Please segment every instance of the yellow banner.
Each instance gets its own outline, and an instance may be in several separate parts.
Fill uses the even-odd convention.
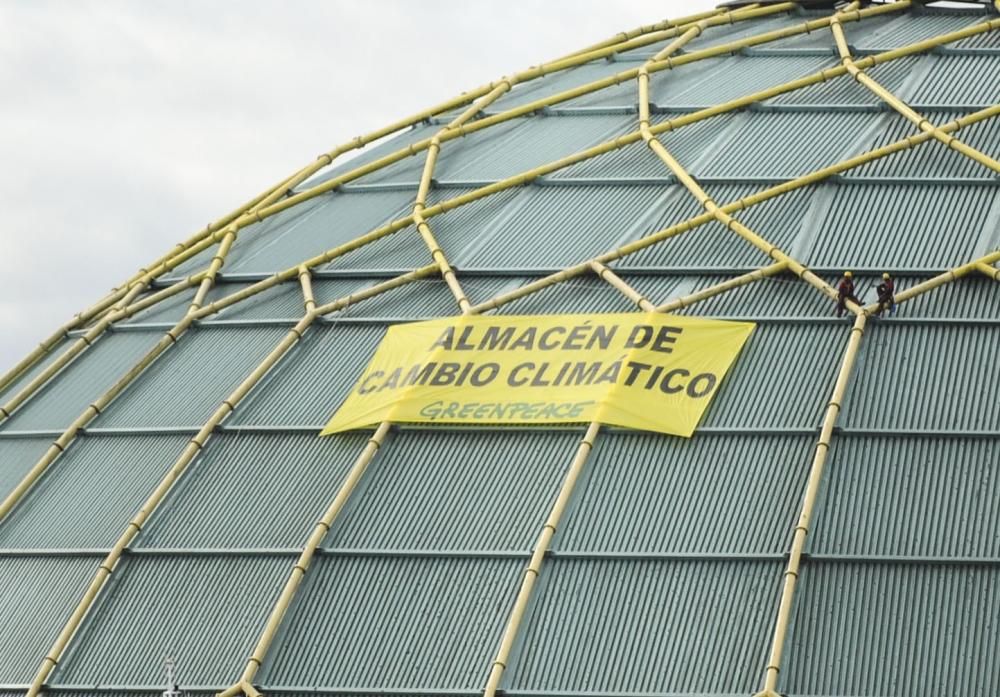
[[[548,424],[591,421],[690,437],[755,325],[751,323],[723,321],[654,313],[455,317],[391,326],[358,383],[323,431],[322,435],[373,425],[383,421],[466,424]]]

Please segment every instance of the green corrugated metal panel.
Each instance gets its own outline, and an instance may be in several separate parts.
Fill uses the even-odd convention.
[[[842,436],[835,439],[824,488],[809,540],[811,553],[876,556],[1000,558],[1000,507],[994,494],[1000,484],[1000,446],[995,438],[947,438],[884,436]]]
[[[139,361],[162,336],[162,332],[116,332],[112,331],[96,342],[62,371],[56,380],[51,381],[7,421],[3,425],[4,431],[46,429],[50,430],[63,429],[79,416],[86,407],[107,391],[129,367]]]
[[[790,274],[765,278],[696,303],[679,311],[678,314],[701,316],[760,317],[828,317],[833,315],[834,303],[814,287]],[[722,282],[729,279],[712,276],[700,276],[693,279],[693,292]],[[859,290],[859,297],[863,297],[865,291]],[[860,288],[863,279],[857,279]]]
[[[403,689],[415,691],[442,689],[482,689],[524,564],[523,560],[497,559],[458,559],[320,557],[314,562],[308,583],[287,619],[283,638],[264,665],[259,680],[264,685],[374,689]]]
[[[593,145],[613,139],[627,132],[637,130],[637,125],[632,115],[578,115],[574,116],[537,116],[515,122],[517,127],[481,143],[478,147],[460,147],[463,141],[453,141],[443,146],[444,155],[435,169],[435,178],[440,181],[490,181],[505,178],[583,150]]]
[[[316,198],[281,212],[261,222],[250,225],[241,230],[227,259],[227,267],[269,244],[276,238],[303,225],[305,221],[317,214],[331,196]],[[211,263],[217,248],[213,246],[204,250],[169,273],[170,278],[180,278],[204,269]]]
[[[565,281],[502,306],[498,310],[498,314],[542,314],[565,313],[607,312],[630,312],[638,309],[635,304],[605,281],[591,274]],[[524,279],[520,285],[529,283],[537,279]]]
[[[505,685],[512,690],[598,694],[636,693],[640,694],[703,693],[751,694],[758,686],[777,603],[776,587],[782,562],[721,561],[553,560],[543,573],[543,583],[520,647],[507,671]]]
[[[803,260],[815,266],[841,268],[860,267],[947,268],[957,266],[985,253],[985,241],[994,238],[996,224],[994,210],[1000,197],[1000,189],[986,186],[951,184],[940,184],[930,187],[917,184],[850,184],[836,187],[829,213],[817,226],[815,241]]]
[[[922,59],[930,62],[929,71],[919,83],[909,96],[912,102],[922,104],[949,105],[988,105],[996,103],[1000,88],[1000,73],[997,69],[997,57],[992,55],[931,55]]]
[[[787,93],[768,100],[765,104],[790,105],[881,105],[881,99],[847,73],[836,78]],[[903,58],[867,69],[866,73],[884,87],[903,99],[907,99],[911,96],[899,89],[915,71],[921,70],[923,56]],[[797,63],[795,59],[783,58],[792,64]]]
[[[358,167],[395,152],[421,140],[430,138],[440,130],[441,126],[428,123],[421,123],[388,137],[382,141],[359,152],[343,155],[336,160],[336,164],[297,187],[297,190],[303,190],[330,179],[347,173]],[[380,181],[391,168],[386,168],[359,179],[357,183],[370,183],[374,181]],[[408,166],[412,162],[423,158],[416,157],[403,161],[393,167]]]
[[[457,251],[479,239],[486,234],[485,228],[499,215],[504,212],[520,190],[516,189],[496,194],[470,203],[429,219],[428,223],[439,245],[452,262]],[[415,228],[410,226],[332,262],[325,267],[333,269],[413,269],[433,262],[429,249]],[[458,189],[449,187],[432,189],[429,198],[431,204],[454,198],[467,193],[471,189]]]
[[[661,186],[639,185],[605,185],[580,186],[535,186],[522,189],[502,214],[489,223],[489,231],[479,235],[476,243],[463,246],[450,256],[457,267],[561,267],[585,260],[627,241],[661,229],[653,214],[663,205],[666,190]],[[521,241],[516,247],[510,244],[511,238]]]
[[[124,322],[124,324],[165,323],[177,323],[186,313],[195,296],[195,289],[191,288],[183,291],[135,315]],[[154,292],[148,292],[139,297],[138,302],[148,298]],[[214,287],[209,293],[218,294]]]
[[[384,325],[333,325],[313,327],[297,346],[276,365],[264,380],[253,390],[230,418],[231,423],[262,425],[321,425],[327,422],[355,382],[368,362],[385,331]]]
[[[0,525],[0,548],[60,548],[110,548],[125,529],[127,524],[181,453],[188,438],[184,436],[88,436],[75,443],[51,467]]]
[[[182,669],[186,683],[198,685],[227,685],[240,674],[293,562],[281,557],[135,556],[124,558],[50,679],[51,684],[100,686],[157,685],[164,683],[163,658],[172,657]],[[97,570],[98,561],[91,560],[91,574]]]
[[[138,539],[138,546],[148,548],[215,549],[276,548],[298,548],[304,544],[316,523],[335,496],[344,475],[364,447],[369,434],[347,434],[321,439],[314,433],[250,433],[232,432],[215,435],[208,443],[201,456],[171,493],[170,497],[149,522]]]
[[[683,233],[628,256],[619,262],[622,267],[653,266],[686,268],[763,266],[773,262],[765,254],[730,230],[713,222]],[[771,200],[737,213],[735,217],[766,239],[786,250],[799,235],[810,207],[814,189],[803,189]],[[655,224],[649,227],[650,232],[666,228],[702,214],[704,210],[684,187],[673,186],[665,203],[658,211]],[[721,205],[737,200],[763,188],[752,184],[717,184],[705,186],[706,190]]]
[[[899,317],[967,318],[982,319],[994,319],[1000,316],[1000,284],[981,275],[972,275],[940,287],[931,292],[913,299],[898,308]],[[917,279],[897,279],[897,290],[916,285]],[[865,294],[872,299],[876,297],[873,290]],[[869,286],[875,286],[874,278]]]
[[[833,57],[813,56],[800,56],[791,60],[782,56],[755,56],[737,55],[712,60],[716,68],[710,74],[696,64],[682,66],[674,70],[654,74],[651,78],[651,102],[663,106],[708,106],[718,104],[761,91],[837,65]],[[687,74],[680,84],[668,76],[670,72]]]
[[[605,78],[635,67],[635,65],[602,59],[552,74],[517,86],[509,93],[499,98],[488,110],[494,113],[502,111]],[[630,81],[603,91],[597,94],[626,91],[629,87],[635,92],[635,84]],[[578,104],[579,99],[561,103],[555,106],[569,106]]]
[[[76,605],[98,562],[97,558],[77,557],[52,558],[6,556],[0,558],[0,575],[3,579],[3,591],[0,595],[0,660],[0,684],[28,684],[34,676],[42,659],[63,626],[66,617]]]
[[[833,563],[808,562],[802,575],[802,590],[779,684],[780,691],[792,695],[908,696],[919,694],[947,694],[983,697],[1000,693],[1000,678],[995,659],[997,653],[996,608],[1000,602],[1000,571],[996,567]]]
[[[786,113],[750,112],[742,115],[737,128],[705,162],[692,169],[693,174],[709,177],[750,177],[791,178],[803,175],[852,156],[866,149],[857,136],[881,123],[886,117],[877,113],[868,112],[852,113],[792,112]]]
[[[214,411],[279,342],[288,330],[281,327],[207,327],[190,329],[175,345],[157,361],[94,422],[101,427],[201,427]]]
[[[981,15],[897,13],[890,15],[891,20],[882,23],[869,25],[868,20],[858,23],[854,22],[844,25],[849,44],[859,51],[884,51],[912,44],[938,35],[957,31],[972,24],[981,22],[988,18]]]
[[[529,551],[534,543],[583,433],[579,432],[525,432],[517,430],[459,431],[405,430],[393,436],[370,469],[363,490],[353,498],[350,510],[336,523],[324,543],[328,547],[375,549]]]
[[[936,177],[951,177],[992,179],[996,176],[992,170],[932,139],[912,149],[870,163],[849,172],[851,176],[897,177],[927,178]],[[963,142],[992,156],[1000,155],[1000,120],[994,118],[982,121],[962,129],[957,135]],[[911,136],[915,132],[912,123],[895,117],[867,148],[873,149]],[[955,120],[956,116],[953,112],[926,111],[923,115],[931,122],[940,125]]]
[[[820,424],[823,410],[831,393],[843,351],[846,345],[851,322],[846,320],[842,326],[823,324],[802,325],[761,323],[756,328],[723,382],[702,422],[706,426],[757,428],[815,428]]]
[[[253,247],[247,246],[242,255],[234,255],[226,265],[226,272],[274,272],[293,266],[304,260],[349,241],[409,212],[416,191],[383,190],[379,191],[342,190],[318,197],[322,202],[314,214],[303,218],[295,224],[280,228]]]
[[[861,360],[847,395],[841,420],[845,427],[1000,431],[1000,403],[990,395],[1000,379],[1000,363],[996,358],[1000,349],[1000,326],[931,326],[892,324],[888,322],[874,325],[862,346]],[[886,393],[886,385],[891,386],[891,393]]]
[[[7,387],[0,391],[0,405],[6,403],[9,399],[15,395],[35,377],[47,367],[64,352],[71,342],[64,339],[58,342],[52,350],[40,361],[27,370]]]
[[[797,512],[815,440],[812,436],[740,435],[700,434],[691,439],[666,438],[648,433],[611,433],[602,435],[587,467],[593,472],[580,493],[577,506],[560,530],[554,548],[565,551],[700,554],[783,553]]]
[[[439,277],[433,277],[416,281],[348,307],[348,308],[329,317],[370,318],[388,317],[395,318],[422,318],[453,315],[460,313],[460,306],[444,280]],[[458,272],[457,277],[463,290],[473,304],[487,300],[512,287],[513,279],[501,277],[467,277]]]
[[[7,496],[17,485],[42,456],[51,444],[51,438],[1,438],[0,443],[0,501]]]
[[[278,319],[299,319],[305,315],[304,297],[300,280],[296,277],[259,294],[225,309],[222,313],[210,317],[209,321],[216,319],[223,320]],[[321,304],[339,299],[370,285],[366,279],[347,278],[343,279],[313,279],[312,286],[317,303]],[[223,288],[226,294],[239,292],[246,284],[223,284],[217,288]]]
[[[688,50],[698,50],[741,39],[758,34],[800,24],[809,19],[797,13],[783,13],[757,19],[707,28],[688,46]],[[677,39],[669,39],[616,54],[616,59],[626,61],[646,61]]]

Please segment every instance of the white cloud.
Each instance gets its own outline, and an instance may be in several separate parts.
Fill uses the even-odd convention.
[[[593,0],[446,2],[393,0],[297,2],[159,0],[140,2],[16,2],[0,5],[0,86],[6,103],[0,113],[0,274],[5,292],[0,297],[0,370],[17,362],[36,342],[176,242],[340,142],[500,76],[568,52],[628,28],[711,7],[715,2],[685,0],[614,3]]]

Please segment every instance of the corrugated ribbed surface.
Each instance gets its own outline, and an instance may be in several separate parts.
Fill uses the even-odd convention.
[[[881,99],[847,73],[838,77],[774,97],[768,103],[785,105],[804,104],[845,105],[873,105],[881,103]],[[913,101],[908,93],[900,90],[901,86],[913,72],[920,69],[920,61],[927,58],[918,56],[902,58],[867,69],[866,73],[884,87],[902,99]],[[832,65],[823,65],[812,72],[816,72]],[[799,62],[785,58],[789,63]]]
[[[102,427],[187,426],[200,427],[231,392],[263,359],[288,331],[283,327],[207,327],[191,329],[155,363],[94,422]]]
[[[514,128],[494,130],[489,128],[484,132],[444,144],[439,162],[435,168],[435,179],[442,181],[490,181],[512,176],[526,170],[559,159],[638,128],[632,115],[587,115],[570,117],[558,116],[538,116],[516,121]],[[472,141],[478,136],[482,139],[476,147]],[[468,139],[470,147],[463,147]]]
[[[248,226],[239,231],[237,238],[226,260],[225,271],[231,271],[233,265],[269,245],[277,238],[301,227],[308,220],[318,214],[330,196],[316,198],[281,212],[262,221]],[[181,278],[205,268],[210,264],[217,248],[212,246],[199,253],[170,272],[171,277]]]
[[[322,425],[327,422],[355,382],[373,354],[385,330],[385,326],[353,325],[334,325],[314,326],[305,336],[268,374],[239,406],[229,420],[236,424],[275,425]]]
[[[955,282],[939,287],[932,292],[912,299],[898,309],[901,317],[970,318],[1000,318],[1000,283],[977,274],[967,276]],[[896,291],[916,284],[918,279],[897,279]],[[874,291],[870,291],[869,297],[876,297]]]
[[[911,101],[921,104],[988,105],[996,103],[1000,88],[1000,72],[996,67],[996,57],[991,55],[935,55],[923,59],[931,61],[931,69],[913,92]]]
[[[624,267],[638,266],[687,267],[759,267],[772,262],[765,254],[730,230],[714,222],[682,233],[624,258],[620,263]],[[787,250],[798,236],[809,208],[812,191],[807,189],[776,198],[738,213],[735,217],[770,242]],[[665,229],[705,212],[686,188],[671,186],[669,198],[658,209],[655,224],[650,226],[651,231]],[[705,190],[721,205],[737,200],[757,191],[762,187],[746,184],[706,185]]]
[[[883,117],[872,112],[849,113],[792,112],[788,113],[751,113],[745,115],[739,123],[740,129],[734,131],[703,165],[693,170],[696,175],[715,177],[750,177],[791,178],[805,174],[850,157],[862,149],[857,136],[871,128]]]
[[[292,563],[284,557],[249,558],[184,556],[132,556],[122,562],[50,679],[52,684],[119,685],[162,685],[164,657],[174,657],[189,684],[208,685],[227,684],[240,674]],[[98,562],[91,560],[91,572],[96,571]]]
[[[359,433],[320,438],[314,433],[226,433],[215,435],[138,539],[139,546],[155,548],[290,548],[302,546],[317,521],[335,496],[345,473],[361,452],[369,435]]]
[[[394,549],[495,550],[530,550],[559,488],[564,472],[575,454],[583,429],[579,433],[567,432],[524,433],[516,430],[404,431],[394,436],[370,470],[363,493],[356,494],[350,513],[337,522],[324,544],[329,547]]]
[[[879,24],[870,24],[867,20],[843,25],[850,45],[862,51],[879,51],[897,48],[911,44],[942,34],[953,32],[975,23],[981,22],[988,18],[983,16],[903,13],[895,13],[888,15],[891,19]]]
[[[40,373],[62,354],[71,343],[64,339],[57,343],[53,349],[40,361],[25,372],[7,387],[0,391],[0,404],[6,403],[9,399],[15,395],[37,375]]]
[[[300,185],[296,190],[303,190],[321,182],[346,173],[358,167],[395,152],[421,140],[431,138],[439,130],[440,126],[427,123],[420,123],[361,151],[356,154],[352,153],[341,156],[336,165]],[[419,154],[359,179],[357,183],[368,183],[390,179],[397,170],[412,167],[422,167],[423,158]]]
[[[582,561],[555,560],[544,571],[539,597],[528,622],[523,642],[508,669],[505,684],[514,689],[595,693],[706,693],[749,694],[757,687],[770,635],[769,631],[776,607],[780,562]]]
[[[790,274],[783,274],[762,279],[693,304],[680,310],[678,314],[714,317],[828,317],[833,315],[835,304],[814,287]],[[718,284],[729,279],[709,276],[694,277],[695,290]]]
[[[519,194],[520,189],[513,189],[475,201],[428,219],[428,223],[438,243],[448,258],[453,262],[457,253],[475,243],[486,235],[490,225],[500,215],[509,211],[510,201]],[[345,256],[334,260],[326,267],[336,269],[411,269],[427,265],[433,261],[430,251],[415,228],[410,226]],[[431,189],[429,204],[435,204],[467,193],[473,189],[449,188]]]
[[[976,439],[886,436],[874,437],[838,437],[835,441],[823,494],[809,546],[814,553],[950,557],[1000,557],[1000,505],[992,494],[1000,484],[1000,447],[995,439]]]
[[[187,439],[183,436],[115,436],[111,437],[86,437],[79,441],[54,463],[46,474],[0,525],[0,548],[110,548],[125,529],[126,525],[180,454]]]
[[[611,178],[618,179],[665,178],[670,176],[669,169],[648,147],[644,142],[640,141],[547,175],[552,179],[581,178]],[[704,155],[730,126],[735,117],[729,113],[699,122],[659,135],[659,139],[678,160],[686,166],[700,161]],[[665,121],[677,114],[654,114],[650,120],[654,125]],[[630,131],[638,131],[638,117],[633,113],[627,117]]]
[[[261,671],[262,684],[380,689],[393,688],[414,690],[482,689],[514,595],[524,561],[488,559],[320,558],[315,561],[298,603],[286,619],[287,630]]]
[[[540,314],[563,313],[605,312],[629,312],[637,310],[637,306],[620,292],[605,281],[592,274],[588,274],[565,281],[501,306],[498,311],[499,314]],[[524,283],[529,283],[535,279],[524,279]]]
[[[104,394],[128,368],[139,360],[163,336],[159,331],[147,332],[110,332],[82,354],[53,381],[35,395],[2,426],[3,430],[63,429],[79,416],[88,405]]]
[[[910,696],[920,694],[946,694],[983,697],[1000,693],[1000,673],[996,669],[995,657],[999,649],[994,610],[1000,602],[1000,569],[951,565],[923,567],[906,565],[809,563],[804,571],[796,619],[786,651],[786,663],[778,689],[796,695]]]
[[[502,111],[614,75],[634,67],[634,65],[601,59],[543,77],[515,87],[511,92],[501,97],[488,110],[494,113]],[[626,81],[620,85],[603,90],[596,95],[616,94],[623,93],[630,89],[633,96],[636,90],[634,81]],[[595,95],[588,95],[556,106],[578,105],[586,102]]]
[[[836,188],[831,210],[819,226],[816,239],[805,260],[813,265],[849,268],[853,265],[871,267],[938,268],[955,266],[975,258],[980,238],[993,235],[989,214],[999,195],[994,187],[939,184],[932,187],[917,185],[892,184],[843,185]]]
[[[651,78],[651,101],[660,106],[707,106],[719,104],[806,76],[835,65],[836,61],[832,57],[820,56],[800,56],[791,60],[781,56],[756,56],[736,55],[705,62],[713,65],[709,72],[697,63],[683,66],[674,70],[653,74]],[[670,79],[670,73],[675,73],[675,80]],[[682,83],[680,76],[685,75]]]
[[[857,427],[881,428],[968,430],[1000,431],[1000,403],[991,396],[1000,377],[1000,363],[997,358],[1000,342],[1000,326],[894,326],[887,323],[873,326],[862,348],[863,354],[854,379],[845,399],[845,411],[841,419],[844,424]]]
[[[650,553],[779,553],[785,550],[797,512],[815,438],[808,436],[722,436],[703,434],[691,439],[664,438],[654,434],[613,433],[603,435],[587,467],[593,472],[575,509],[561,529],[556,548],[566,550]]]
[[[540,267],[564,266],[587,259],[615,246],[621,240],[642,236],[660,228],[652,216],[664,199],[664,187],[644,185],[589,185],[585,186],[533,186],[521,190],[501,219],[493,221],[488,235],[480,237],[479,244],[466,246],[451,257],[459,267]],[[520,241],[515,247],[510,244],[512,237]]]
[[[240,254],[235,253],[241,248],[236,247],[226,266],[226,272],[276,272],[295,265],[299,262],[349,241],[378,227],[388,221],[406,214],[416,191],[345,191],[341,190],[316,198],[320,203],[311,211],[296,219],[292,223],[278,227],[268,235],[246,240]]]
[[[66,616],[76,605],[98,562],[95,558],[68,558],[48,559],[36,557],[2,557],[0,561],[0,577],[3,581],[0,597],[0,624],[4,628],[0,633],[0,684],[30,683],[37,671],[42,659],[64,625]]]
[[[802,428],[817,427],[820,423],[822,410],[831,392],[851,324],[846,320],[842,326],[769,324],[759,324],[724,380],[702,422],[705,426],[724,426],[786,428]]]
[[[922,178],[941,177],[953,177],[990,179],[995,176],[992,170],[932,139],[909,150],[864,165],[849,172],[851,176],[904,177]],[[1000,120],[993,118],[961,129],[956,135],[963,142],[992,156],[1000,155]],[[875,148],[909,137],[914,133],[914,125],[901,117],[893,117],[887,121],[885,127],[868,147]],[[943,125],[958,118],[953,112],[926,111],[923,115],[934,124]]]
[[[432,276],[408,284],[348,307],[330,317],[388,317],[392,318],[411,317],[422,318],[453,315],[460,313],[460,305],[441,276]],[[468,277],[458,273],[458,279],[463,291],[473,304],[492,298],[512,286],[512,279],[504,277]]]
[[[0,500],[13,490],[49,447],[52,439],[42,438],[2,438],[0,442]]]
[[[228,308],[221,313],[208,318],[210,322],[215,319],[224,320],[270,319],[282,318],[298,320],[305,315],[304,297],[299,279],[295,278]],[[348,278],[344,279],[313,279],[312,284],[317,305],[339,299],[371,284],[365,279]],[[227,292],[231,293],[239,290],[238,285]]]

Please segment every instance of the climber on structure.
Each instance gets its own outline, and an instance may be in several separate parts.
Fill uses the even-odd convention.
[[[877,287],[878,302],[877,315],[881,317],[884,310],[888,309],[890,316],[894,315],[896,311],[896,304],[894,298],[894,281],[888,272],[882,273],[882,282]]]
[[[852,272],[846,271],[837,287],[838,297],[836,309],[836,313],[839,318],[844,312],[848,300],[858,305],[862,304],[854,294],[855,290]]]

